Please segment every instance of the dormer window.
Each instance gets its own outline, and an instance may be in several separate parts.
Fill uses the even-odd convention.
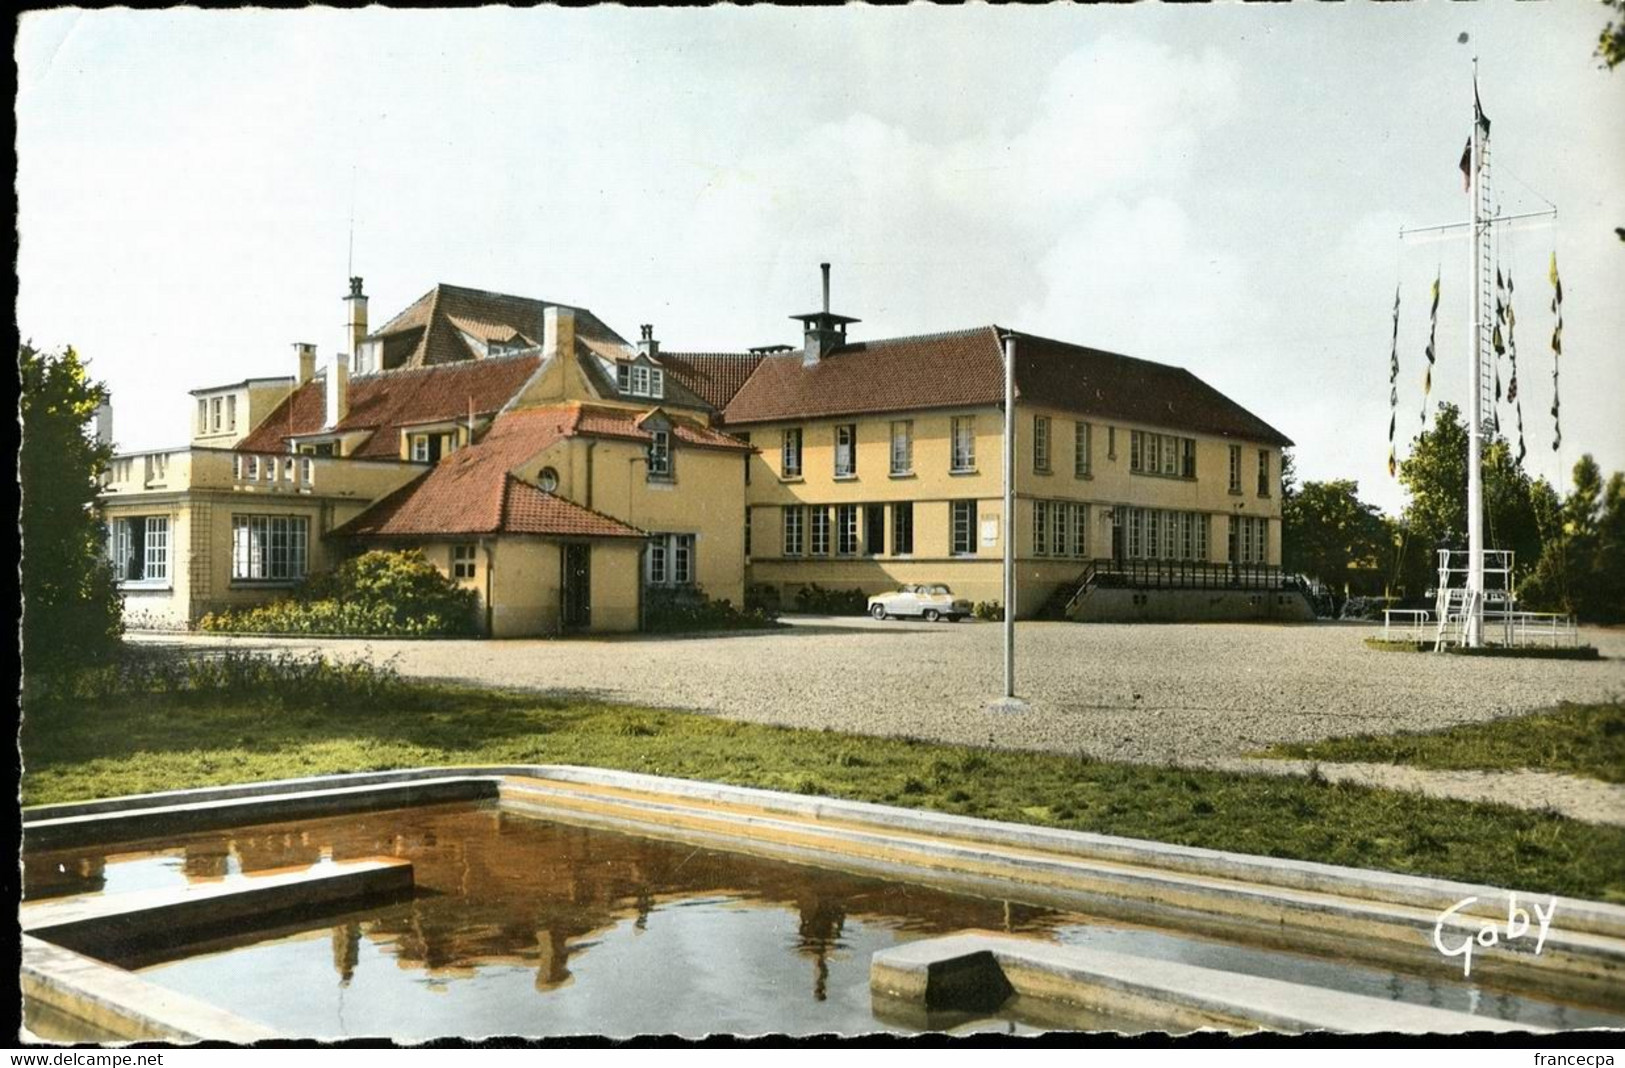
[[[660,399],[664,398],[664,371],[641,358],[636,361],[617,363],[617,389],[622,395]]]
[[[669,480],[673,478],[671,447],[671,435],[668,429],[656,429],[652,431],[652,436],[648,451],[648,472],[651,480]]]

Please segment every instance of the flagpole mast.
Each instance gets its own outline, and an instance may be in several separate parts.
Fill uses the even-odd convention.
[[[1474,106],[1473,110],[1469,178],[1472,223],[1470,233],[1470,368],[1469,372],[1468,479],[1468,555],[1467,596],[1464,645],[1473,649],[1481,646],[1484,590],[1482,490],[1481,452],[1483,411],[1482,304],[1480,293],[1483,267],[1481,238],[1485,224],[1480,199],[1480,190],[1483,142],[1476,78],[1477,56],[1473,60]]]
[[[1015,507],[1014,481],[1015,471],[1015,338],[1013,332],[1004,337],[1005,377],[1004,389],[1005,403],[1003,445],[1003,469],[1004,483],[1003,506],[1004,660],[1004,700],[1009,701],[1015,698],[1014,675],[1014,618],[1016,611],[1016,579],[1014,563]]]

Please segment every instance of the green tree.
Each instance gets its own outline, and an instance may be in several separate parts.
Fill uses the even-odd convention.
[[[19,458],[22,595],[22,659],[25,672],[50,670],[103,659],[117,648],[121,627],[121,602],[112,573],[105,560],[105,533],[97,498],[98,481],[112,455],[110,446],[99,444],[87,430],[98,406],[106,402],[105,387],[89,379],[85,365],[71,347],[59,354],[39,352],[26,343],[19,348],[19,415],[23,429]]]
[[[1387,524],[1378,507],[1359,500],[1357,481],[1342,479],[1320,482],[1308,481],[1283,500],[1283,560],[1286,570],[1306,574],[1338,590],[1347,591],[1355,570],[1381,569],[1389,553],[1391,538]]]
[[[1467,548],[1467,431],[1456,405],[1441,403],[1434,424],[1414,438],[1410,454],[1400,465],[1400,478],[1410,497],[1403,517],[1407,533],[1403,583],[1412,595],[1436,583],[1437,548]],[[1514,551],[1518,567],[1526,571],[1540,558],[1546,538],[1538,504],[1552,492],[1544,483],[1531,480],[1518,464],[1506,440],[1486,432],[1481,450],[1485,548]]]
[[[1603,60],[1605,67],[1611,69],[1625,61],[1625,17],[1621,17],[1617,22],[1612,17],[1600,33],[1595,55]],[[1609,8],[1611,12],[1619,12],[1625,16],[1625,0],[1602,0],[1603,5]]]
[[[1526,608],[1575,614],[1588,621],[1609,622],[1625,620],[1625,473],[1614,472],[1605,483],[1593,456],[1586,454],[1573,469],[1573,490],[1559,505],[1553,493],[1551,502],[1542,503],[1551,534],[1533,574],[1519,588],[1520,600]]]

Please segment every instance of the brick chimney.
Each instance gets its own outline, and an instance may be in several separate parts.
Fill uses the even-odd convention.
[[[348,309],[347,337],[349,345],[348,353],[353,359],[359,355],[363,341],[368,334],[367,298],[362,291],[363,279],[359,276],[352,276],[349,280],[350,292],[344,299]]]
[[[331,429],[344,419],[348,411],[348,390],[349,362],[347,354],[334,354],[333,361],[326,374],[325,391],[325,429]]]
[[[653,336],[653,329],[652,324],[643,324],[640,328],[640,339],[638,343],[638,350],[641,354],[653,358],[658,357],[660,343]]]
[[[791,316],[804,324],[803,366],[808,367],[816,366],[830,351],[846,343],[846,325],[861,321],[852,317],[831,313],[830,308],[830,263],[821,263],[823,298],[822,311]]]
[[[297,358],[297,365],[296,388],[308,382],[315,376],[316,354],[316,345],[308,343],[295,343]]]
[[[573,357],[575,350],[575,312],[573,308],[550,305],[544,309],[543,360],[549,359],[555,355]]]

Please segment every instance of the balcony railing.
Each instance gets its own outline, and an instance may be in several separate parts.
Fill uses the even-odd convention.
[[[316,457],[303,455],[279,454],[233,453],[232,458],[232,480],[235,488],[250,488],[273,491],[296,492],[309,492],[315,487]]]
[[[378,497],[423,471],[423,464],[393,459],[357,459],[285,453],[259,453],[195,447],[184,449],[127,454],[113,457],[103,481],[103,493],[109,496],[158,492],[179,492],[196,489],[227,490],[258,494],[313,494]]]

